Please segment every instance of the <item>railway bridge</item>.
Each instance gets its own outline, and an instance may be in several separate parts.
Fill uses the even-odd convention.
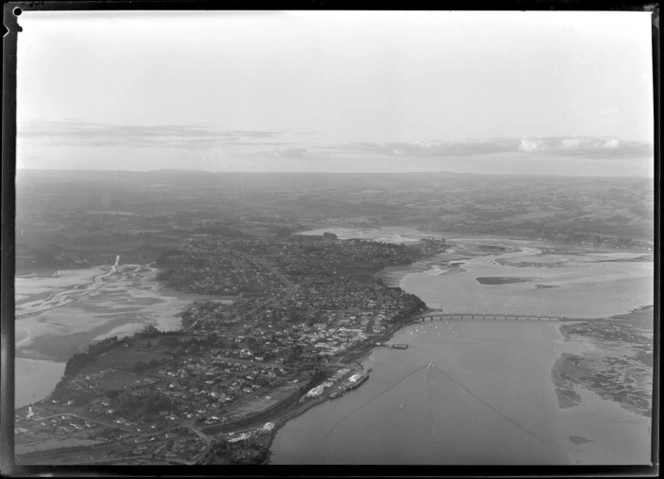
[[[415,321],[420,322],[426,322],[440,320],[507,320],[530,321],[565,321],[565,317],[550,315],[516,314],[488,313],[474,312],[446,312],[441,311],[437,312],[432,312],[424,313]]]

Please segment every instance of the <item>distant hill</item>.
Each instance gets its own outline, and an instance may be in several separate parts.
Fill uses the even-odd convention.
[[[131,214],[155,218],[145,224],[161,224],[176,220],[158,219],[180,215],[177,223],[186,228],[196,217],[209,223],[223,219],[230,223],[221,230],[245,231],[258,225],[273,228],[295,228],[295,224],[310,224],[330,221],[371,226],[410,226],[432,231],[454,231],[481,234],[504,234],[546,237],[558,234],[570,236],[605,235],[626,238],[652,239],[654,232],[654,181],[648,178],[487,175],[448,173],[251,173],[160,170],[145,172],[103,171],[20,170],[17,174],[17,222],[28,230],[54,227],[60,215],[78,214]]]

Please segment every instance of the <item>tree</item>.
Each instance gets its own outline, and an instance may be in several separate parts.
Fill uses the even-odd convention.
[[[160,392],[155,391],[143,396],[131,394],[129,391],[123,391],[113,402],[114,406],[122,416],[132,420],[150,419],[162,411],[171,411],[173,406],[172,401]]]
[[[180,344],[178,340],[175,336],[167,336],[162,340],[162,344],[167,347],[172,348],[177,346]]]
[[[139,333],[141,337],[147,338],[151,338],[156,337],[160,334],[160,331],[156,329],[153,325],[148,325]]]
[[[148,365],[141,361],[137,361],[132,367],[132,371],[135,373],[140,373],[146,370],[148,366]]]
[[[318,375],[321,372],[323,363],[321,355],[316,355],[315,359],[314,359],[312,367],[312,371],[314,375]]]
[[[297,360],[301,358],[303,353],[303,349],[301,345],[297,344],[292,347],[289,357],[290,360]]]
[[[111,400],[113,400],[117,398],[122,391],[117,389],[113,389],[106,391],[106,396]]]

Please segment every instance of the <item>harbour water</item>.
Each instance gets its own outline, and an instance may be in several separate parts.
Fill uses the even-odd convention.
[[[15,358],[15,407],[18,408],[32,403],[49,395],[63,375],[67,363],[44,360],[39,360],[23,358]]]
[[[635,308],[653,303],[653,282],[654,266],[652,262],[598,261],[597,255],[568,256],[564,267],[518,267],[502,264],[497,261],[507,259],[529,261],[540,259],[540,249],[525,246],[520,252],[497,255],[487,255],[460,262],[459,272],[452,274],[439,274],[437,266],[426,272],[410,274],[402,279],[400,285],[403,290],[417,295],[431,307],[441,307],[450,312],[481,312],[538,315],[554,315],[575,318],[594,318],[626,313]],[[518,278],[524,281],[509,284],[487,285],[477,281],[477,277],[490,278]]]
[[[551,377],[553,365],[563,352],[580,353],[593,345],[564,341],[556,322],[522,321],[445,320],[412,325],[399,331],[390,341],[410,344],[407,350],[375,348],[366,364],[374,370],[365,385],[335,401],[325,402],[286,424],[275,436],[270,464],[459,464],[486,465],[647,464],[650,456],[650,420],[584,389],[580,406],[560,408]],[[529,268],[500,265],[496,260],[537,254],[537,249],[523,249],[517,253],[478,257],[464,262],[461,273],[433,275],[426,272],[407,275],[402,281],[402,288],[421,297],[430,307],[449,306],[449,311],[548,314],[575,317],[595,317],[621,313],[643,304],[652,304],[652,264],[621,262],[580,264],[582,257],[568,268]],[[532,282],[485,286],[474,280],[479,276],[533,276],[558,287],[535,288]]]

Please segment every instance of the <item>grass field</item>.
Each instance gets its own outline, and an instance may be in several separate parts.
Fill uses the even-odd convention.
[[[169,357],[158,352],[144,351],[131,347],[127,349],[120,347],[111,350],[101,355],[96,362],[100,367],[104,367],[125,370],[131,370],[137,362],[149,363],[153,358],[161,362]]]
[[[121,371],[114,371],[104,375],[101,379],[95,381],[100,385],[101,389],[105,391],[122,389],[125,386],[131,385],[142,378],[141,376],[125,373]]]

